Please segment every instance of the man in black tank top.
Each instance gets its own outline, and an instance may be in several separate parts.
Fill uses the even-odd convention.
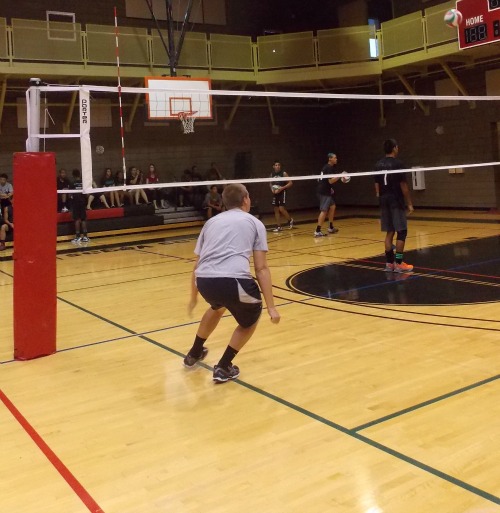
[[[334,227],[333,222],[336,208],[336,204],[334,198],[334,190],[332,185],[340,179],[337,177],[335,178],[324,178],[318,179],[317,190],[317,194],[319,202],[319,208],[320,212],[318,218],[316,229],[314,233],[314,237],[322,237],[326,235],[321,231],[322,225],[327,217],[329,222],[328,233],[333,234],[338,232],[338,228]],[[328,162],[323,167],[321,171],[321,176],[336,173],[335,167],[336,167],[338,160],[336,154],[331,152],[327,154]]]
[[[381,229],[386,233],[385,242],[386,272],[409,272],[413,271],[413,266],[403,262],[403,255],[407,231],[407,214],[411,214],[414,210],[410,195],[405,173],[387,173],[375,175],[375,192],[379,199],[380,209]],[[389,139],[384,142],[385,157],[379,160],[375,166],[375,171],[389,171],[407,168],[397,157],[399,150],[397,142],[393,139]],[[393,240],[397,232],[396,252],[394,255]],[[406,214],[406,203],[408,210]]]
[[[286,190],[290,188],[293,184],[292,180],[287,182],[281,181],[277,181],[275,182],[270,182],[271,191],[273,195],[272,204],[274,208],[274,212],[277,226],[272,232],[278,232],[282,231],[281,221],[280,220],[281,214],[284,216],[288,223],[288,228],[293,229],[293,220],[289,214],[285,207],[286,199]],[[282,169],[280,161],[276,160],[273,164],[273,170],[270,176],[272,178],[279,178],[288,177],[288,174],[284,171]]]

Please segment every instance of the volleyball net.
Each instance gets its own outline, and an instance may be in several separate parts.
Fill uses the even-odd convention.
[[[73,166],[82,168],[83,193],[101,193],[113,190],[154,189],[167,187],[197,186],[214,182],[210,179],[195,175],[187,182],[175,175],[175,171],[191,167],[178,163],[173,173],[158,172],[159,182],[132,185],[129,182],[130,167],[147,167],[152,157],[142,157],[146,162],[139,162],[134,132],[148,129],[149,133],[161,134],[151,139],[155,157],[173,162],[177,158],[176,147],[198,144],[198,134],[202,136],[210,129],[223,139],[225,134],[237,132],[248,139],[242,147],[247,148],[253,144],[246,120],[248,116],[254,124],[262,123],[266,143],[276,147],[277,157],[286,146],[275,145],[275,141],[286,139],[295,146],[302,144],[305,155],[294,170],[293,181],[316,180],[323,177],[341,177],[341,171],[347,171],[349,177],[364,177],[380,173],[373,170],[373,165],[357,163],[355,156],[362,148],[368,149],[367,130],[360,130],[366,123],[371,123],[370,140],[376,140],[376,149],[368,161],[375,163],[377,156],[381,156],[381,141],[394,136],[400,142],[418,139],[423,156],[430,145],[434,145],[434,154],[441,154],[435,162],[419,158],[418,165],[404,170],[393,171],[418,173],[443,171],[447,173],[482,170],[500,165],[498,151],[483,152],[482,155],[491,157],[479,163],[475,157],[477,152],[466,151],[476,143],[474,139],[483,143],[485,134],[478,134],[473,127],[478,114],[498,111],[500,96],[439,95],[347,94],[347,93],[212,90],[208,81],[170,80],[168,91],[158,85],[161,79],[150,78],[147,83],[151,87],[110,87],[97,85],[60,86],[60,85],[35,85],[26,90],[28,123],[27,151],[53,151],[80,155],[79,161]],[[269,177],[271,163],[267,161],[266,167],[257,162],[257,170],[241,174],[225,172],[225,178],[219,177],[218,184],[280,181]],[[350,165],[339,165],[339,171],[331,175],[320,175],[317,155],[328,151],[350,153]],[[397,107],[403,103],[416,121],[409,121],[406,128],[398,123],[392,129],[385,118],[387,111],[390,111],[389,118]],[[70,105],[70,113],[78,105],[79,123],[72,122],[69,112],[62,134],[51,112],[63,105]],[[117,172],[124,173],[114,185],[103,186],[103,171],[109,167],[115,176]],[[120,101],[120,124],[130,127],[123,137],[117,127],[117,97],[122,97],[126,119],[124,120]],[[191,116],[191,133],[186,134],[182,117]],[[460,115],[454,119],[448,114],[453,108],[460,109]],[[427,124],[418,136],[414,123]],[[315,132],[320,135],[314,144],[306,141]],[[330,132],[329,123],[335,127],[341,119],[342,127]],[[370,111],[372,122],[363,117],[363,110]],[[444,144],[446,151],[436,152],[436,145]],[[129,155],[129,146],[134,147],[133,156]],[[379,124],[372,124],[375,117]],[[451,149],[448,141],[454,141]]]

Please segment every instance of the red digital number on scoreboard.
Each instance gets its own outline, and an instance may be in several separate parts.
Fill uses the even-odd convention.
[[[496,42],[500,40],[500,0],[458,0],[456,9],[462,13],[462,20],[458,28],[459,40],[459,48],[463,49]]]

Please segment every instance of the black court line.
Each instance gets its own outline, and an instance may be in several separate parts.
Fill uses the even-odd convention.
[[[77,288],[61,290],[60,289],[59,293],[66,293],[87,290],[95,289],[103,287],[107,287],[118,286],[125,284],[131,284],[131,283],[163,278],[169,277],[178,276],[185,274],[192,275],[192,269],[180,272],[167,273],[167,274],[151,276],[134,279],[129,279],[125,281],[121,281],[114,283],[109,283],[87,286]]]
[[[315,420],[357,440],[368,445],[424,471],[467,491],[496,504],[500,504],[500,497],[494,495],[488,492],[470,484],[451,475],[441,471],[405,454],[373,440],[363,435],[352,429],[347,428],[326,418],[316,414],[310,411],[262,389],[254,386],[240,379],[238,379],[233,382],[244,387],[262,396],[272,400],[311,419]],[[118,328],[122,329],[128,333],[134,334],[134,331],[66,300],[60,299],[68,304]],[[180,357],[184,358],[185,354],[145,336],[135,333],[137,337],[149,343]],[[207,365],[203,362],[199,362],[198,365],[212,372],[213,368]],[[466,390],[461,389],[455,395]]]
[[[411,323],[434,326],[441,326],[449,328],[467,329],[485,331],[500,332],[500,328],[493,328],[452,324],[411,319],[399,318],[364,312],[347,311],[341,308],[336,308],[329,305],[322,305],[307,303],[305,302],[317,299],[328,301],[328,298],[320,296],[314,296],[285,288],[279,288],[284,291],[295,293],[299,295],[306,296],[303,300],[292,300],[279,296],[274,295],[274,297],[280,299],[292,302],[298,304],[306,305],[310,307],[339,312],[355,315],[394,321],[395,322],[402,322]],[[334,301],[344,303],[364,307],[366,303],[351,302],[336,300]],[[415,312],[407,312],[409,313],[417,315]],[[487,322],[489,321],[480,320],[480,322]],[[382,309],[382,305],[380,305],[378,309]],[[388,311],[393,312],[390,308]],[[444,316],[435,316],[438,317],[446,317]]]
[[[386,305],[335,299],[335,303],[341,303],[350,306],[354,306],[379,310],[384,310],[385,312],[402,313],[418,316],[425,316],[448,319],[459,320],[464,320],[480,322],[500,323],[500,319],[495,319],[473,318],[461,316],[455,316],[451,315],[412,311],[399,308],[395,305]],[[273,285],[273,289],[280,290],[284,292],[289,292],[304,296],[302,300],[286,299],[289,301],[298,304],[306,304],[305,301],[310,301],[314,299],[322,299],[327,300],[327,298],[314,296],[307,294],[293,291],[287,288]],[[350,314],[363,315],[363,313],[327,306],[308,304],[305,306],[317,307]],[[402,320],[386,316],[378,316],[381,318],[389,320]],[[440,324],[449,327],[458,327],[451,324]],[[286,298],[274,295],[275,298],[285,299]],[[427,323],[433,325],[435,323]]]
[[[131,246],[138,246],[152,244],[163,244],[167,245],[176,243],[189,242],[197,238],[199,234],[192,234],[194,235],[189,235],[166,237],[148,239],[125,242],[107,243],[97,245],[93,245],[92,241],[86,246],[74,246],[70,248],[60,249],[56,249],[57,257],[58,259],[60,255],[65,255],[77,253],[81,253],[82,254],[96,252],[96,254],[101,251],[105,253],[116,248],[118,252],[120,248],[128,248]],[[8,256],[0,256],[0,261],[9,261],[13,260],[12,254]],[[63,242],[59,242],[56,244],[68,244],[69,240]],[[110,235],[102,236],[102,238],[113,237]],[[145,236],[142,231],[140,235]],[[129,249],[124,249],[124,251],[131,250]]]
[[[402,416],[406,414],[436,403],[454,396],[456,396],[484,385],[500,379],[500,374],[488,378],[477,382],[464,387],[412,406],[382,417],[356,427],[351,429],[356,432],[357,432],[393,419]]]
[[[452,269],[432,270],[435,272],[422,273],[418,272],[406,273],[408,280],[414,280],[428,278],[432,278],[444,280],[468,283],[480,286],[500,288],[500,284],[475,280],[470,280],[460,277],[444,276],[448,273],[453,273],[455,269],[459,269],[469,267],[468,265],[459,267]],[[390,286],[393,282],[379,282],[343,290],[333,293],[330,297],[320,296],[314,296],[326,299],[331,299],[335,296],[337,296],[352,292],[374,288]],[[381,267],[355,265],[355,263],[364,260],[355,260],[343,263],[326,264],[329,266],[341,266],[368,269],[378,272],[384,271]],[[500,261],[500,260],[492,260],[470,264],[470,266],[473,266]],[[454,302],[450,305],[467,304],[479,304],[477,300],[472,303]],[[289,289],[295,292],[300,292],[299,289]],[[492,300],[484,302],[496,302],[496,300]],[[431,306],[435,303],[430,303],[426,306]],[[416,306],[423,306],[421,303]],[[500,279],[495,276],[494,279]],[[419,270],[419,267],[414,268]]]

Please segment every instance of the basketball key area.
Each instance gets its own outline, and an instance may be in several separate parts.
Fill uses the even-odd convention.
[[[276,328],[264,317],[253,340],[237,359],[242,371],[240,379],[222,388],[212,386],[211,369],[235,324],[227,315],[209,344],[210,354],[194,373],[182,368],[182,358],[191,342],[204,306],[199,304],[192,319],[186,313],[197,228],[149,234],[97,237],[88,248],[70,248],[68,243],[58,243],[58,352],[50,357],[23,362],[12,362],[11,304],[12,260],[1,261],[0,285],[7,304],[0,311],[0,319],[8,335],[1,342],[2,438],[2,452],[11,472],[2,481],[10,492],[1,494],[1,509],[31,512],[57,510],[86,511],[164,511],[166,505],[180,511],[216,510],[295,510],[307,506],[307,511],[363,511],[376,505],[381,511],[430,511],[428,504],[439,504],[440,511],[495,511],[499,504],[496,444],[498,421],[498,296],[486,291],[498,291],[498,219],[493,215],[458,212],[420,212],[412,219],[404,258],[416,266],[412,275],[385,273],[381,237],[376,212],[338,212],[338,234],[313,239],[314,212],[298,214],[295,229],[268,235],[270,268],[282,323]],[[351,493],[359,484],[360,474],[369,475],[370,489],[392,489],[372,500]],[[37,485],[16,478],[28,465],[42,477]],[[449,302],[441,302],[446,288]],[[200,484],[192,494],[193,479]]]

